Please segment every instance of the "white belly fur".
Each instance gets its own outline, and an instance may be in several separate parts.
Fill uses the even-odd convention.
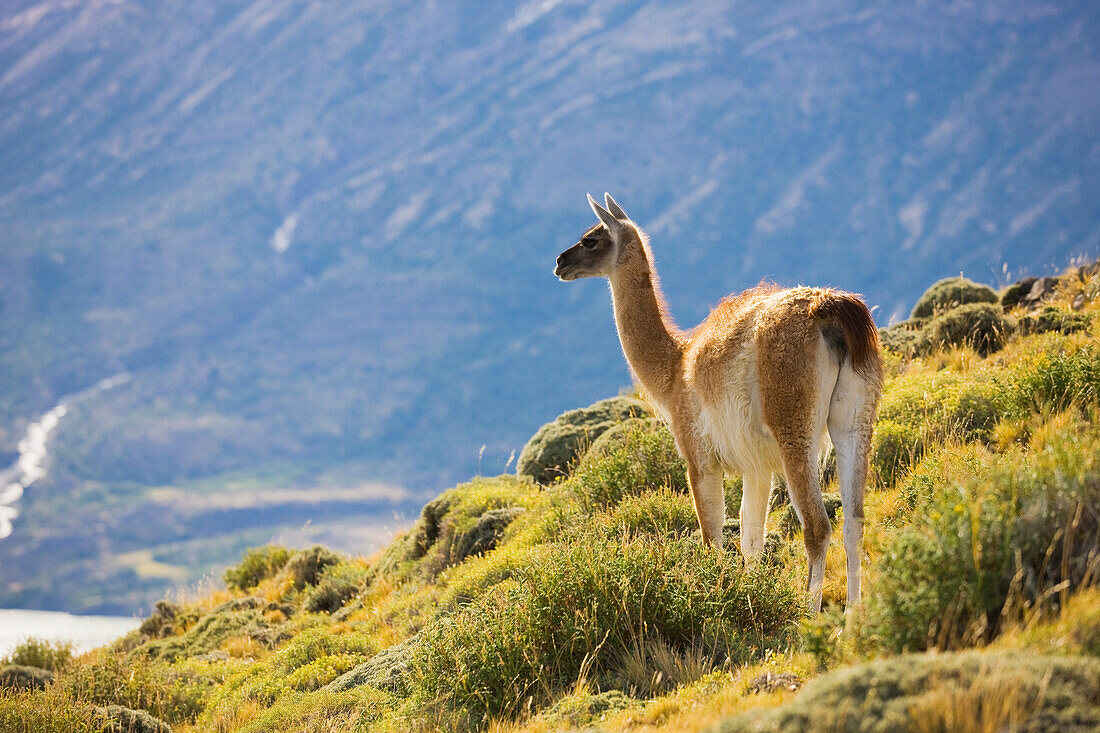
[[[713,455],[727,473],[763,475],[783,471],[782,457],[778,443],[763,419],[759,381],[757,377],[755,349],[750,347],[732,363],[729,373],[727,388],[719,400],[708,399],[699,393],[700,415],[697,425],[698,439]],[[817,355],[816,371],[820,375],[815,408],[812,417],[818,452],[827,444],[827,420],[829,404],[838,373],[836,360],[823,341]]]

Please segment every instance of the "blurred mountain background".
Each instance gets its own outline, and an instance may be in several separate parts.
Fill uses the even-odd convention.
[[[426,498],[472,473],[499,474],[535,428],[562,411],[614,393],[629,383],[603,283],[560,284],[550,275],[555,256],[594,221],[583,195],[609,190],[649,233],[672,310],[683,326],[696,322],[725,294],[768,278],[783,284],[829,284],[864,293],[882,325],[904,316],[928,281],[958,273],[999,286],[1024,273],[1044,274],[1100,250],[1100,5],[1090,2],[648,2],[641,0],[536,0],[532,2],[317,2],[301,0],[5,0],[0,18],[0,464],[13,464],[29,426],[61,402],[68,409],[49,438],[46,474],[23,493],[10,536],[0,540],[0,606],[128,613],[271,539],[367,552],[389,538]]]

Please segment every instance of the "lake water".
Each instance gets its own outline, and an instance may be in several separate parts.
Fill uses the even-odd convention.
[[[110,642],[137,628],[143,620],[137,617],[93,616],[76,615],[60,612],[0,609],[0,657],[6,656],[13,648],[28,637],[51,641],[68,641],[74,643],[77,652],[83,652]]]

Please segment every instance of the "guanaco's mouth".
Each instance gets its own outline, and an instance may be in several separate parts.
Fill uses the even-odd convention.
[[[569,281],[577,278],[571,267],[567,265],[563,265],[555,267],[554,274],[562,281]]]

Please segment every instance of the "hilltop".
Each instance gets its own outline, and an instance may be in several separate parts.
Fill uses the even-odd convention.
[[[47,476],[23,495],[13,535],[0,541],[0,606],[91,612],[145,611],[167,587],[223,566],[250,544],[311,539],[351,552],[437,492],[478,470],[495,474],[547,417],[613,393],[629,382],[601,285],[558,286],[551,274],[554,257],[593,222],[584,195],[610,190],[650,235],[673,313],[687,327],[722,297],[768,278],[784,285],[828,285],[863,293],[882,326],[905,315],[926,282],[955,272],[1006,286],[1021,271],[1043,274],[1099,247],[1100,14],[1092,0],[957,3],[649,1],[407,2],[5,0],[0,7],[0,458],[8,466],[28,425],[65,400],[70,408],[50,438]],[[391,487],[398,501],[374,501],[364,482]],[[74,397],[118,374],[129,377],[110,390]],[[231,517],[211,496],[237,494]],[[254,486],[277,486],[272,502],[256,498]],[[129,589],[104,598],[99,586]],[[341,518],[372,530],[357,534]]]
[[[737,519],[726,522],[731,541],[722,554],[701,546],[681,464],[667,431],[638,399],[625,394],[562,415],[536,433],[520,457],[517,474],[473,478],[425,504],[415,525],[373,557],[347,557],[323,548],[254,547],[224,573],[224,586],[161,602],[136,633],[74,660],[64,649],[28,641],[0,669],[0,727],[13,733],[128,731],[316,732],[486,729],[540,733],[567,729],[699,731],[991,730],[1092,731],[1100,721],[1100,262],[1044,280],[1019,282],[1001,292],[958,277],[929,287],[907,319],[882,333],[889,376],[877,426],[867,513],[865,604],[846,625],[843,614],[844,574],[839,521],[835,521],[821,615],[809,618],[801,585],[806,571],[799,526],[781,490],[774,496],[763,563],[747,571],[736,548]],[[727,484],[728,516],[736,517],[741,487],[735,479]],[[827,507],[840,512],[827,466]]]

